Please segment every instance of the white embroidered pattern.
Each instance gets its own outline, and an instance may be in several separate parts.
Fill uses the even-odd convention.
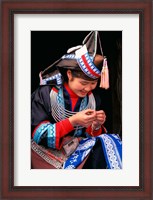
[[[121,169],[122,167],[122,162],[118,153],[116,145],[114,142],[108,135],[104,134],[100,136],[103,138],[103,139],[106,151],[106,152],[108,159],[111,169]]]

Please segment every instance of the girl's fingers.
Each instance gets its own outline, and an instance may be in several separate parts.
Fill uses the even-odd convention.
[[[102,110],[100,110],[95,112],[98,114],[104,114],[106,113]]]

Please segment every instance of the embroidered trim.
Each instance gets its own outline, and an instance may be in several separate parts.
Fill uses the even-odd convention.
[[[63,54],[62,59],[76,59],[75,54],[66,54],[68,55],[64,55]]]
[[[85,54],[80,57],[82,58],[78,58],[77,61],[81,69],[87,76],[92,78],[95,79],[99,78],[101,74],[101,73],[98,69],[93,63],[88,53]]]
[[[32,150],[38,154],[38,155],[48,163],[58,169],[62,169],[64,161],[68,158],[60,151],[52,149],[48,149],[48,150],[43,147],[39,145],[34,141],[32,139],[31,144],[31,146]]]
[[[77,167],[86,157],[90,152],[92,148],[95,144],[95,140],[96,142],[95,138],[88,138],[81,140],[78,147],[77,147],[76,151],[72,154],[71,155],[65,162],[63,166],[64,169],[73,169],[77,168]]]
[[[33,138],[38,128],[43,124],[50,123],[50,122],[46,120],[44,121],[43,121],[35,127],[35,128],[32,134],[32,136]]]
[[[40,139],[43,134],[48,128],[50,124],[50,122],[43,122],[45,123],[41,123],[36,130],[34,134],[34,137],[33,138],[36,143],[39,143],[40,141]]]
[[[50,124],[50,126],[48,128],[48,132],[47,136],[48,140],[47,139],[48,147],[52,148],[55,148],[55,143],[56,143],[55,139],[56,135],[55,132],[56,134],[55,124]]]
[[[118,147],[114,140],[115,139],[116,141],[116,138],[111,137],[107,134],[103,134],[97,137],[101,138],[102,144],[104,145],[103,148],[105,156],[108,166],[109,169],[122,169],[122,162],[121,158],[122,159],[119,152],[120,148],[119,150],[119,145],[121,145],[121,143],[119,144],[118,142]],[[115,134],[111,134],[112,137]]]
[[[57,85],[61,85],[62,83],[62,77],[61,79],[62,75],[59,73],[57,74],[52,76],[45,79],[42,79],[41,85],[46,85],[47,83],[48,82],[54,80],[56,80]]]
[[[89,77],[93,79],[96,79],[100,77],[101,75],[101,73],[99,69],[94,65],[93,61],[93,57],[88,54],[88,51],[86,45],[84,45],[84,46],[76,51],[75,54],[68,54],[63,56],[62,59],[75,59],[77,62],[82,71]]]
[[[41,123],[35,128],[35,132],[33,134],[33,138],[36,143],[39,144],[42,136],[47,130],[47,143],[48,147],[53,148],[55,148],[56,142],[55,140],[56,134],[55,124],[51,124],[50,122],[45,121]]]

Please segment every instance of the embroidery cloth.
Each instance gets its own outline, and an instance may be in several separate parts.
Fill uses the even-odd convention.
[[[102,134],[102,135],[95,137],[88,138],[81,140],[79,145],[76,150],[65,162],[63,166],[63,169],[75,169],[85,158],[90,152],[95,144],[97,139],[100,139],[102,147],[104,151],[105,158],[107,163],[107,169],[122,169],[122,143],[120,139],[117,135],[113,134],[109,135],[110,134]]]

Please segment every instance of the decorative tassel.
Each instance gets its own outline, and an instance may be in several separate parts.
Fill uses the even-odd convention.
[[[106,89],[110,88],[109,87],[109,72],[107,64],[107,60],[108,59],[104,58],[102,71],[101,72],[101,78],[100,87]]]
[[[40,85],[42,85],[42,70],[39,74],[40,81]]]

